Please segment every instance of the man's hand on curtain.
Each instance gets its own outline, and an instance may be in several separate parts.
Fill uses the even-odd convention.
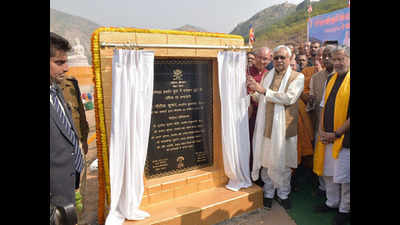
[[[263,87],[257,82],[255,80],[252,76],[247,76],[247,78],[246,83],[248,88],[253,91],[257,91],[259,93],[265,93],[265,88]]]

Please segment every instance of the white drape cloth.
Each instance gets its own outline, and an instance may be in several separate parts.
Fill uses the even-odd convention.
[[[297,168],[297,136],[286,138],[285,132],[286,130],[285,105],[295,104],[304,88],[304,75],[300,73],[297,77],[289,86],[287,92],[284,91],[292,70],[290,66],[289,66],[282,80],[279,88],[277,92],[273,91],[269,88],[274,77],[275,69],[272,69],[264,78],[261,83],[262,86],[268,90],[265,95],[259,95],[259,102],[253,139],[253,165],[252,176],[253,180],[257,180],[259,176],[259,169],[262,167],[268,168],[268,175],[273,182],[275,187],[279,187],[283,185],[284,181],[284,177],[285,167]],[[272,128],[271,138],[266,138],[264,135],[265,127],[266,103],[267,101],[275,103]]]
[[[250,99],[247,94],[246,77],[246,63],[247,59],[245,51],[236,52],[230,51],[223,51],[218,53],[218,65],[219,89],[221,104],[222,149],[223,155],[224,169],[229,181],[225,187],[233,191],[237,191],[241,188],[246,188],[251,186],[250,171],[249,164],[250,148],[248,118],[248,107],[250,103]]]
[[[148,213],[139,209],[144,190],[144,184],[143,177],[148,144],[151,116],[154,73],[154,52],[150,51],[142,51],[115,49],[112,64],[112,113],[109,156],[111,202],[109,215],[106,220],[106,225],[121,225],[125,219],[134,220],[140,220],[150,216]]]

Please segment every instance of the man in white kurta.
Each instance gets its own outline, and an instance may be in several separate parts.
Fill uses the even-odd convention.
[[[254,91],[253,97],[257,99],[259,105],[257,113],[256,123],[253,140],[253,152],[254,158],[252,176],[253,180],[257,180],[262,166],[261,177],[264,183],[264,206],[270,209],[275,193],[277,189],[278,200],[284,208],[289,209],[291,206],[289,198],[290,188],[291,168],[297,168],[297,101],[303,90],[304,86],[304,75],[291,69],[290,64],[291,50],[285,46],[280,45],[273,50],[273,59],[274,69],[264,76],[259,85],[251,76],[247,76],[247,83],[249,88]]]

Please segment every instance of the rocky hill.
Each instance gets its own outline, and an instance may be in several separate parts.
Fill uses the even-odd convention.
[[[281,4],[272,6],[264,9],[253,16],[249,19],[239,24],[232,30],[231,34],[235,34],[240,35],[244,37],[248,37],[249,27],[251,23],[255,30],[256,34],[264,30],[281,19],[292,13],[296,11],[296,5],[288,3],[283,3]]]
[[[71,44],[73,47],[76,43],[74,38],[79,38],[80,42],[85,48],[85,54],[88,58],[89,64],[92,64],[91,49],[91,36],[94,30],[95,30],[101,26],[87,19],[78,16],[74,16],[54,9],[50,9],[50,31],[58,34],[66,38]]]
[[[272,47],[290,42],[298,43],[306,41],[307,37],[307,23],[306,23],[308,15],[307,10],[309,4],[312,4],[312,10],[311,17],[331,12],[343,8],[347,6],[347,1],[339,0],[325,0],[315,1],[305,0],[297,5],[285,3],[278,5],[272,6],[262,11],[267,13],[261,14],[261,12],[257,14],[247,21],[243,23],[241,34],[245,38],[246,44],[248,38],[249,24],[258,22],[262,24],[255,27],[256,42],[254,43],[254,47],[267,46]],[[281,11],[281,16],[277,17],[273,20],[271,15],[276,11]],[[287,7],[291,8],[285,14],[283,8]],[[236,28],[231,32],[231,34],[235,32]],[[254,20],[257,16],[259,20]]]
[[[85,48],[85,54],[88,58],[89,64],[92,64],[91,47],[91,38],[93,31],[102,26],[87,19],[81,17],[68,14],[54,9],[50,9],[50,31],[58,34],[66,38],[71,44],[73,47],[76,43],[74,38],[79,38],[80,42]],[[205,29],[191,25],[187,24],[183,26],[175,29],[176,30],[186,31],[190,31],[207,32]]]
[[[272,6],[262,10],[247,20],[236,26],[231,33],[243,36],[247,44],[249,25],[252,24],[255,29],[256,40],[254,47],[266,45],[271,47],[288,42],[302,42],[306,40],[307,28],[306,22],[307,18],[307,5],[311,3],[313,11],[312,10],[311,17],[343,8],[347,6],[347,1],[341,0],[325,0],[315,1],[305,0],[297,5],[286,2],[282,4]],[[91,36],[94,30],[101,26],[87,19],[65,13],[50,8],[50,31],[57,33],[65,37],[70,41],[72,45],[75,45],[75,38],[79,38],[81,43],[85,49],[85,53],[91,65],[91,51],[90,42]],[[191,25],[184,25],[184,26],[174,29],[176,30],[208,32],[204,29]]]
[[[201,32],[208,32],[208,31],[202,28],[187,24],[183,26],[175,29],[176,30],[186,31]]]

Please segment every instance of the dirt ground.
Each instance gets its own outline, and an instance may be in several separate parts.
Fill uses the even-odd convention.
[[[98,189],[97,170],[93,171],[90,170],[89,166],[97,157],[96,139],[94,139],[87,145],[89,146],[88,153],[86,156],[87,169],[86,180],[86,189],[84,183],[83,176],[82,174],[81,190],[83,205],[83,209],[78,215],[78,225],[97,225],[97,219]],[[255,225],[257,224],[262,225],[297,225],[294,221],[287,213],[277,202],[273,201],[271,210],[258,209],[219,223],[215,225]],[[95,114],[94,110],[86,111],[86,114],[90,129],[88,140],[94,135],[96,131],[95,122]]]
[[[82,171],[80,191],[82,196],[83,209],[78,215],[78,225],[92,225],[97,224],[97,216],[98,194],[98,175],[97,170],[91,171],[89,167],[92,162],[97,158],[97,154],[96,139],[93,139],[88,145],[88,152],[86,156],[86,163],[87,167],[86,174],[86,178],[85,180]],[[90,130],[88,137],[89,141],[92,136],[96,133],[95,120],[95,110],[86,111],[86,116],[89,124]],[[86,179],[86,185],[84,184]]]

